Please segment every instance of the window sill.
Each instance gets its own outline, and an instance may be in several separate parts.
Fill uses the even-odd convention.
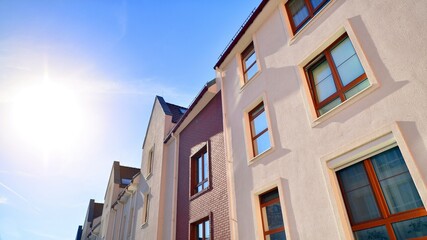
[[[293,45],[294,42],[298,40],[303,33],[311,26],[316,19],[317,18],[326,12],[336,1],[337,0],[332,0],[327,3],[319,10],[317,14],[307,21],[307,23],[302,26],[296,33],[291,33],[291,36],[293,36],[289,39],[288,44],[289,46]]]
[[[191,201],[210,191],[211,191],[212,188],[210,183],[209,186],[205,189],[201,191],[190,196],[189,200]]]
[[[140,226],[141,229],[148,225],[148,221],[144,223]]]
[[[318,117],[312,121],[311,126],[313,128],[329,119],[345,109],[349,106],[358,101],[362,98],[368,95],[372,92],[379,87],[379,85],[371,82],[371,85],[366,88],[340,104],[326,113]]]
[[[147,179],[151,178],[152,174],[153,175],[151,171],[145,178],[145,180],[149,180]]]
[[[260,75],[261,71],[259,70],[255,75],[244,83],[240,88],[240,92],[244,91],[245,88],[250,84]]]
[[[268,155],[274,151],[274,147],[272,145],[271,147],[263,152],[252,158],[248,161],[248,166],[252,165],[255,162],[259,160],[259,159],[264,157]]]

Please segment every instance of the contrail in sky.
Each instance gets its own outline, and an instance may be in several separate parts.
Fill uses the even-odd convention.
[[[12,193],[31,206],[37,213],[41,213],[41,210],[31,204],[31,202],[26,198],[11,188],[1,182],[0,181],[0,186],[4,187],[4,188]]]

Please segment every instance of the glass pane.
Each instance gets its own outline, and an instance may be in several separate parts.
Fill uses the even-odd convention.
[[[270,147],[270,141],[268,131],[261,135],[256,139],[254,140],[255,154],[256,155],[257,155],[269,149]]]
[[[197,160],[198,177],[197,180],[198,178],[198,183],[200,183],[203,179],[203,161],[201,157],[200,156]]]
[[[253,52],[245,59],[245,69],[249,69],[247,68],[252,65],[255,61],[256,63],[256,56],[255,51],[251,51]]]
[[[199,224],[198,223],[197,230],[197,235],[198,239],[202,240],[203,238],[203,223]]]
[[[346,99],[347,99],[355,95],[361,91],[371,85],[368,79],[366,79],[364,80],[346,92],[345,91],[345,95]]]
[[[336,92],[336,87],[328,64],[326,60],[312,70],[313,80],[315,85],[317,96],[318,102],[320,102],[324,100],[331,95]]]
[[[343,86],[345,86],[351,82],[365,72],[361,64],[349,39],[347,38],[344,40],[331,51],[331,54],[338,71]]]
[[[341,99],[339,98],[336,99],[327,104],[321,108],[319,110],[320,115],[322,115],[327,112],[329,111],[340,104],[341,103]]]
[[[255,64],[246,72],[246,80],[250,80],[258,71],[258,66],[259,65]]]
[[[401,212],[424,206],[423,204],[404,161],[399,149],[396,147],[373,157],[372,160],[373,165],[378,178],[389,209],[392,214]]]
[[[205,153],[203,159],[204,157],[204,179],[207,179],[209,176],[209,167],[208,162],[209,164],[208,155],[209,154]]]
[[[338,174],[343,188],[345,192],[347,192],[369,185],[369,181],[362,161],[351,166],[338,171]]]
[[[270,205],[265,207],[264,206],[267,216],[264,216],[264,219],[267,219],[267,226],[265,226],[265,231],[267,231],[281,227],[283,227],[282,208],[281,210],[280,203],[274,203]]]
[[[198,185],[200,186],[197,186],[197,192],[199,192],[203,190],[203,186],[202,185]]]
[[[324,0],[310,0],[310,1],[312,5],[313,9],[317,8],[323,1]]]
[[[389,240],[390,238],[387,232],[387,230],[385,226],[381,226],[373,228],[372,228],[354,232],[355,238],[357,240]]]
[[[342,66],[337,67],[338,73],[342,82],[343,86],[345,86],[360,76],[364,73],[364,70],[356,54],[352,56],[345,62],[341,65]]]
[[[388,205],[389,209],[392,214],[401,212],[421,207],[424,207],[422,202],[415,186],[409,173],[410,172],[403,174],[381,181],[380,184]]]
[[[264,111],[253,120],[254,133],[254,137],[255,136],[267,128],[267,121],[265,111]]]
[[[395,147],[391,149],[381,153],[372,157],[372,163],[374,167],[377,176],[380,181],[382,180],[408,171],[408,169],[405,163],[400,151],[398,147]]]
[[[209,240],[210,238],[210,225],[209,221],[206,221],[205,224],[205,239]]]
[[[354,223],[359,223],[370,220],[380,218],[380,213],[377,206],[376,202],[374,198],[372,190],[370,186],[366,186],[361,188],[360,188],[347,193],[347,199]]]
[[[260,203],[262,204],[272,200],[275,199],[279,198],[278,192],[276,188],[274,191],[271,191],[267,193],[261,195],[260,198]]]
[[[344,191],[344,195],[348,198],[346,203],[351,213],[351,216],[354,223],[358,223],[370,220],[379,218],[380,214],[371,188],[362,162],[346,168],[338,172],[338,175],[341,181],[342,187]]]
[[[337,67],[344,63],[345,61],[355,54],[355,51],[351,42],[348,37],[342,41],[335,47],[331,50],[331,54],[335,64]]]
[[[286,240],[286,236],[284,231],[280,232],[269,235],[266,236],[266,240]]]
[[[289,5],[289,9],[293,18],[293,19],[295,26],[297,26],[303,22],[309,15],[308,10],[305,4],[304,0],[293,0]]]
[[[392,224],[397,240],[406,240],[408,239],[420,237],[427,236],[427,217],[420,217],[422,218],[418,218],[400,222]]]
[[[203,189],[207,189],[209,185],[209,181],[207,181],[203,183]]]

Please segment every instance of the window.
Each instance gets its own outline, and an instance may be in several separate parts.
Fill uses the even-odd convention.
[[[291,27],[294,33],[301,29],[310,19],[314,17],[314,15],[330,0],[291,0],[286,3],[286,9],[290,18]]]
[[[154,146],[149,152],[149,154],[147,164],[147,175],[146,177],[150,176],[152,173],[153,164],[154,156]]]
[[[211,229],[210,228],[210,223],[209,218],[205,218],[193,224],[192,225],[192,231],[191,235],[192,235],[191,239],[196,240],[207,240],[211,239],[210,236]]]
[[[268,130],[267,121],[266,115],[263,102],[262,101],[259,105],[249,112],[249,117],[251,133],[251,139],[253,151],[253,155],[254,157],[265,151],[269,149],[271,145],[270,142]]]
[[[143,195],[143,203],[142,220],[142,225],[146,224],[148,222],[148,218],[149,202],[149,195],[150,194],[146,193],[144,194]]]
[[[252,41],[247,48],[242,52],[241,56],[243,69],[244,79],[245,82],[249,81],[258,71],[257,61],[254,46]]]
[[[192,195],[203,191],[204,190],[208,189],[209,185],[209,158],[207,150],[207,146],[205,146],[197,153],[192,157],[191,161],[191,169]]]
[[[132,179],[124,178],[121,179],[121,184],[124,185],[129,185],[132,181]]]
[[[325,50],[318,56],[307,66],[305,68],[312,97],[318,116],[322,115],[340,104],[364,89],[368,87],[370,83],[356,53],[350,40],[347,35],[343,35],[332,45]]]
[[[427,214],[398,146],[356,164],[338,171],[337,174],[341,190],[356,240],[371,239],[393,239],[402,240],[420,237],[427,236]]]
[[[261,213],[264,239],[269,240],[285,240],[286,238],[281,208],[278,191],[276,188],[263,194],[259,196]]]

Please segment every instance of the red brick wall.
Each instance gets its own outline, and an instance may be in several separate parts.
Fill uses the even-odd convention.
[[[177,210],[177,217],[176,240],[183,240],[189,239],[190,223],[210,215],[211,217],[211,238],[220,239],[230,239],[229,209],[227,187],[226,164],[223,131],[221,97],[219,92],[180,134],[179,147],[178,189]],[[195,198],[190,199],[190,157],[195,150],[195,146],[200,146],[209,141],[210,169],[210,185],[211,189]]]

